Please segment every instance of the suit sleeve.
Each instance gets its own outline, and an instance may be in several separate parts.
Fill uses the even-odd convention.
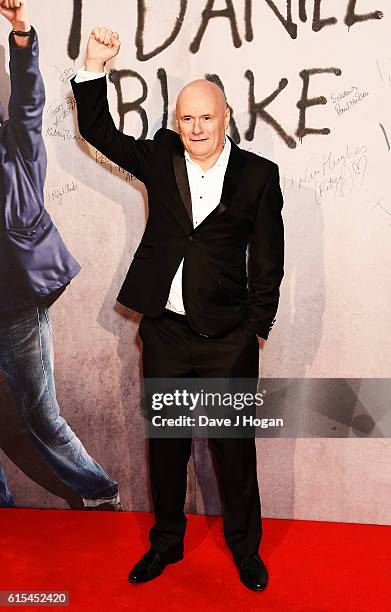
[[[45,156],[44,145],[42,137],[42,118],[45,101],[45,92],[43,80],[39,68],[39,53],[38,38],[35,30],[31,27],[30,44],[26,47],[17,47],[12,34],[9,36],[11,92],[9,103],[9,127],[12,132],[12,137],[9,141],[10,146],[21,151],[25,159],[35,160],[41,155]]]
[[[154,140],[137,140],[133,137],[123,134],[115,125],[109,110],[107,95],[107,83],[106,76],[96,79],[78,83],[72,77],[71,84],[76,99],[79,130],[84,139],[97,149],[109,159],[135,176],[145,184],[148,179],[148,169],[154,144]]]
[[[274,164],[260,200],[254,229],[249,246],[248,268],[249,294],[248,308],[246,320],[246,327],[257,333],[262,338],[267,339],[270,330],[275,320],[279,299],[279,289],[284,273],[284,232],[282,216],[283,199],[280,187],[278,166]]]

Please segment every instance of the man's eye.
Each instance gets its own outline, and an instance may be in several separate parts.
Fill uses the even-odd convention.
[[[189,122],[191,118],[189,117],[183,117],[183,121],[185,122]]]
[[[204,115],[204,120],[207,121],[211,120],[212,118],[211,116],[207,115],[205,117]]]

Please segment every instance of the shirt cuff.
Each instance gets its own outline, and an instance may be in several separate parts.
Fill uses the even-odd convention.
[[[75,82],[78,83],[84,82],[104,77],[107,73],[106,69],[102,72],[97,73],[85,70],[85,69],[84,65],[82,68],[78,69],[77,73],[75,77]]]

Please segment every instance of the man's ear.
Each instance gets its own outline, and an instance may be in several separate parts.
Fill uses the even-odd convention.
[[[225,110],[224,117],[224,121],[225,129],[227,129],[228,128],[231,115],[231,112],[229,106],[227,106]]]

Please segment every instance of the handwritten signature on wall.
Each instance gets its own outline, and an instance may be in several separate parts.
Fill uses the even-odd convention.
[[[316,205],[322,205],[332,197],[342,199],[350,196],[354,188],[362,189],[364,185],[368,161],[368,147],[364,144],[352,147],[348,143],[342,151],[337,153],[331,152],[324,153],[320,156],[312,156],[307,162],[303,173],[296,178],[288,179],[283,176],[282,185],[283,192],[296,186],[299,190],[308,186],[313,193]]]

